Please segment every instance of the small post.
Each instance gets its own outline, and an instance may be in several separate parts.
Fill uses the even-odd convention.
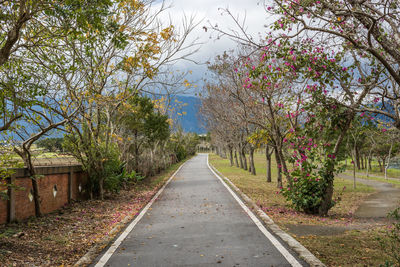
[[[7,219],[8,223],[10,223],[16,220],[15,213],[15,190],[13,185],[15,184],[15,177],[13,173],[9,179],[8,177],[9,182],[8,191],[8,202],[7,200],[8,206],[8,214]]]

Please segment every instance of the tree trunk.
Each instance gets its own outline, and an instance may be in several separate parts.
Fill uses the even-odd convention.
[[[234,155],[235,163],[236,167],[239,167],[238,159],[237,155],[237,151],[235,148]]]
[[[333,187],[333,173],[330,173],[331,177],[327,182],[325,193],[323,196],[323,198],[320,206],[319,207],[318,214],[321,216],[325,216],[327,215],[329,210],[332,206]]]
[[[267,144],[266,151],[266,159],[267,163],[266,174],[267,182],[271,182],[272,181],[271,174],[271,160],[272,156],[269,150],[269,146]]]
[[[254,147],[253,149],[251,146],[249,155],[250,163],[251,173],[252,175],[256,175],[256,172],[254,160]]]
[[[352,155],[353,167],[353,188],[356,189],[356,147],[354,147]]]
[[[370,170],[372,170],[371,161],[372,161],[372,157],[370,156],[368,160],[368,165]]]
[[[380,171],[383,172],[383,170],[382,163],[380,158],[378,158],[378,162]]]
[[[243,168],[244,170],[248,170],[247,164],[247,160],[245,152],[245,149],[243,145],[242,149],[241,154],[242,152],[243,164]]]
[[[277,187],[280,188],[282,187],[282,175],[281,168],[282,170],[281,162],[278,150],[275,145],[274,149],[275,151],[275,157],[277,165]]]
[[[359,170],[361,169],[360,166],[360,156],[359,149],[356,145],[355,148],[355,160],[358,171]]]
[[[139,152],[138,139],[138,135],[137,131],[135,131],[134,136],[135,140],[134,142],[135,164],[134,169],[137,174],[139,171]]]
[[[230,166],[232,167],[234,163],[233,162],[233,152],[231,147],[229,147],[229,152]]]
[[[252,173],[252,161],[251,163],[252,160],[250,154],[250,150],[249,152],[248,167],[248,172],[251,173]]]
[[[241,146],[239,146],[239,153],[238,151],[240,163],[240,168],[243,169],[244,167],[242,154],[241,149],[242,151]]]
[[[361,169],[364,169],[364,157],[362,154],[360,158]]]
[[[225,159],[227,159],[227,156],[226,149],[224,148],[220,150],[222,151],[221,154],[222,152],[222,157]]]
[[[35,207],[35,213],[36,217],[41,217],[42,215],[40,204],[40,200],[39,189],[37,180],[35,176],[31,176],[32,185],[33,191],[33,195]]]
[[[30,177],[32,186],[33,196],[35,211],[35,216],[37,217],[41,217],[42,215],[40,204],[40,198],[38,182],[37,180],[38,178],[36,174],[36,171],[32,162],[31,154],[29,150],[24,148],[23,147],[22,151],[18,152],[24,161]]]
[[[366,176],[369,177],[369,172],[371,168],[371,156],[372,150],[370,150],[368,155],[365,161],[365,163],[367,170]]]
[[[104,200],[104,178],[101,178],[99,181],[99,194],[100,200]]]
[[[387,179],[387,170],[389,166],[391,158],[391,153],[393,145],[393,142],[391,142],[391,144],[388,155],[387,160],[387,164],[383,166],[385,166],[385,179]]]
[[[318,209],[318,213],[320,216],[324,216],[328,214],[328,212],[333,205],[332,198],[334,189],[333,185],[334,181],[334,172],[335,164],[333,164],[328,166],[325,174],[323,178],[325,183],[325,186],[322,200]],[[344,138],[353,120],[355,115],[354,111],[349,110],[345,113],[346,117],[346,123],[341,127],[341,131],[337,140],[335,146],[333,154],[337,155]]]
[[[353,188],[356,189],[356,167],[354,163],[353,168]]]
[[[281,173],[282,172],[284,173],[286,178],[288,182],[291,187],[293,186],[291,177],[289,173],[283,153],[281,144],[280,144],[277,149],[278,154],[280,158]]]

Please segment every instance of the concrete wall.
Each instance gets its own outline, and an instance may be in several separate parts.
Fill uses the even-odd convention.
[[[86,197],[84,190],[86,184],[87,178],[86,174],[82,171],[81,166],[55,166],[37,167],[36,170],[39,175],[42,175],[38,179],[41,209],[42,213],[45,214],[56,210],[73,200],[80,200]],[[14,169],[15,172],[11,178],[11,183],[16,186],[8,189],[8,200],[0,200],[0,224],[13,221],[19,221],[35,215],[32,186],[31,179],[28,177],[26,169]]]

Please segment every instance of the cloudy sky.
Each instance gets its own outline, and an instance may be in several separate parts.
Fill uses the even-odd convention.
[[[198,38],[203,44],[198,52],[191,58],[200,63],[204,63],[213,59],[217,55],[236,47],[235,42],[226,37],[216,40],[217,34],[211,30],[204,31],[203,26],[209,28],[210,24],[215,25],[217,24],[219,28],[229,31],[231,29],[238,30],[233,21],[227,14],[224,14],[220,8],[228,8],[232,14],[239,17],[241,21],[246,18],[245,22],[248,32],[257,39],[260,33],[265,33],[265,26],[268,22],[268,16],[263,7],[263,0],[199,0],[195,1],[185,0],[166,0],[165,4],[171,7],[161,16],[164,21],[172,18],[174,25],[182,24],[182,20],[185,16],[188,17],[194,16],[197,22],[201,22],[196,29],[192,32],[191,36],[192,40]],[[190,80],[199,80],[204,77],[206,70],[206,65],[198,65],[188,62],[181,62],[174,67],[181,70],[192,70],[193,74]]]

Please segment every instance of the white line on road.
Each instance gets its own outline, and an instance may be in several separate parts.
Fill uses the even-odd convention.
[[[186,162],[180,166],[168,180],[160,190],[156,193],[151,200],[143,209],[137,217],[129,225],[124,231],[110,247],[100,259],[95,266],[96,267],[103,267],[108,261],[122,242],[133,229],[145,214],[154,202],[163,191],[165,188],[169,183],[186,163]]]
[[[300,267],[302,266],[292,254],[290,254],[288,250],[272,235],[255,215],[243,202],[215,171],[210,167],[208,153],[207,156],[207,165],[208,167],[211,171],[220,181],[227,189],[243,209],[253,221],[264,235],[265,235],[278,250],[286,259],[291,265],[296,267]]]

